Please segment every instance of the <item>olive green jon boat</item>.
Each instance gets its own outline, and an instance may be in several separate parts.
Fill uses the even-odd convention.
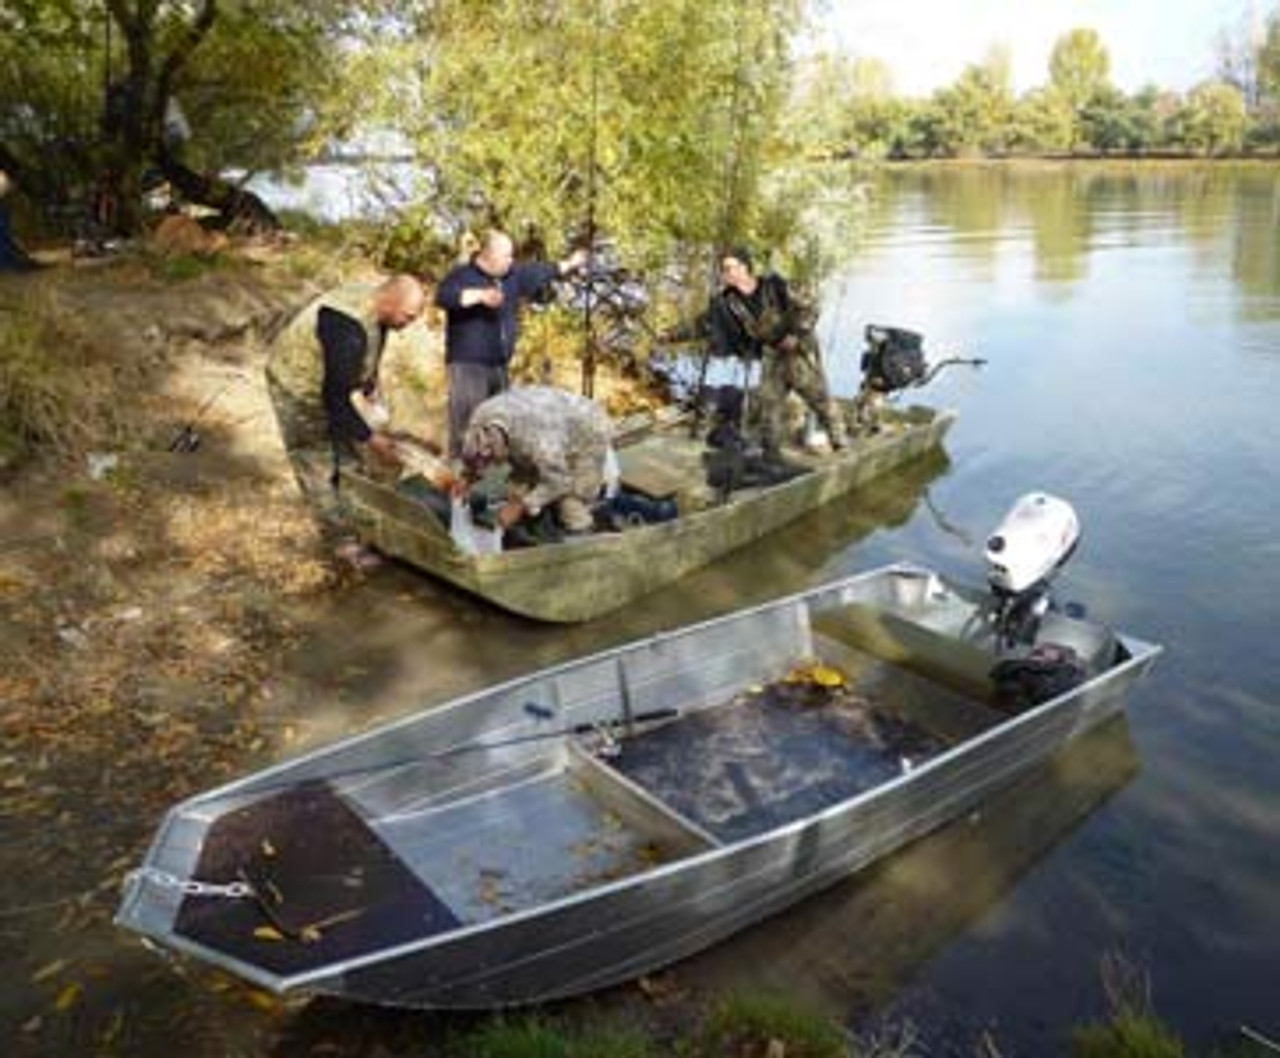
[[[612,611],[732,552],[940,445],[956,414],[913,405],[886,413],[876,434],[852,438],[847,448],[832,454],[814,455],[788,449],[787,460],[804,467],[804,473],[775,485],[738,489],[723,501],[706,485],[702,439],[690,438],[687,423],[670,420],[622,424],[616,442],[624,487],[644,482],[639,488],[652,495],[655,475],[666,483],[662,491],[677,498],[680,514],[673,520],[490,554],[471,554],[458,547],[436,512],[411,494],[366,476],[353,466],[342,467],[339,484],[341,520],[362,542],[516,614],[548,622],[582,622]],[[294,453],[294,462],[307,494],[322,495],[331,488],[332,461],[324,454]]]

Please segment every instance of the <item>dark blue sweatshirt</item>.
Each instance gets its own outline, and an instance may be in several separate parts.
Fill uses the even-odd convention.
[[[536,294],[560,273],[558,264],[543,262],[518,263],[501,279],[489,276],[472,261],[453,269],[438,285],[435,303],[447,313],[445,342],[446,363],[471,363],[489,366],[505,366],[510,360],[516,344],[519,302]],[[461,307],[461,295],[466,289],[500,286],[504,294],[504,303],[496,310],[482,305]]]

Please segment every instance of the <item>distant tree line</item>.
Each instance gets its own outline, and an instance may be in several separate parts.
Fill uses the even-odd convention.
[[[1071,30],[1054,47],[1046,84],[1019,97],[1011,90],[1009,52],[997,49],[925,101],[896,97],[884,63],[839,55],[796,60],[792,46],[810,11],[809,0],[194,0],[0,0],[0,165],[48,216],[92,209],[97,221],[124,235],[140,230],[144,188],[163,179],[186,200],[211,205],[229,223],[268,228],[276,219],[244,186],[254,173],[288,174],[375,131],[410,157],[421,177],[413,199],[387,240],[388,257],[423,260],[423,242],[450,243],[485,223],[505,226],[529,246],[608,237],[633,261],[647,266],[743,239],[794,252],[806,192],[788,175],[805,154],[916,158],[1031,153],[1227,154],[1280,147],[1280,7],[1258,35],[1225,35],[1219,44],[1219,77],[1182,95],[1151,87],[1129,96],[1111,84],[1108,50],[1093,29]]]
[[[1009,50],[996,46],[981,62],[969,65],[956,80],[923,99],[909,99],[893,94],[888,67],[878,59],[825,54],[811,58],[797,73],[796,104],[809,153],[826,156],[900,159],[977,156],[1044,155],[1160,155],[1225,156],[1247,152],[1273,153],[1280,149],[1280,6],[1259,31],[1223,32],[1218,42],[1217,76],[1182,94],[1151,85],[1128,95],[1110,81],[1110,55],[1097,31],[1087,28],[1074,29],[1058,37],[1050,56],[1047,82],[1019,96],[1011,88]]]

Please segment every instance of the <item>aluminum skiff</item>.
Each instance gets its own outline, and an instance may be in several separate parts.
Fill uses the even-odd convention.
[[[985,595],[913,566],[895,566],[844,579],[776,602],[656,636],[486,689],[192,798],[169,811],[142,866],[130,876],[116,921],[153,940],[280,993],[334,995],[357,1001],[437,1009],[492,1008],[560,999],[626,981],[701,950],[837,881],[957,816],[1122,708],[1125,695],[1152,663],[1160,648],[1092,622],[1052,612],[1042,620],[1037,641],[1070,645],[1088,665],[1084,683],[1017,714],[997,708],[988,676],[996,646]]]
[[[493,554],[472,555],[459,549],[438,516],[413,496],[349,469],[343,471],[340,486],[342,520],[363,542],[509,611],[546,622],[580,622],[619,608],[779,528],[795,519],[939,446],[955,418],[954,413],[915,406],[886,413],[883,428],[875,435],[856,438],[843,452],[821,456],[787,453],[805,472],[778,485],[738,489],[723,503],[706,488],[702,441],[690,439],[685,424],[657,428],[618,443],[624,481],[661,478],[660,488],[677,498],[681,514],[675,520]],[[305,493],[317,497],[327,492],[332,468],[328,455],[293,454]]]

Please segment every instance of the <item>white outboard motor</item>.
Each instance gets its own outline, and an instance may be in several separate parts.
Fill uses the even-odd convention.
[[[1040,619],[1050,608],[1048,581],[1069,559],[1079,539],[1079,521],[1075,511],[1066,501],[1044,493],[1030,493],[1018,499],[987,541],[985,553],[988,565],[988,581],[995,598],[997,627],[1002,639],[1010,645],[1018,641],[1029,642],[1034,636]]]

